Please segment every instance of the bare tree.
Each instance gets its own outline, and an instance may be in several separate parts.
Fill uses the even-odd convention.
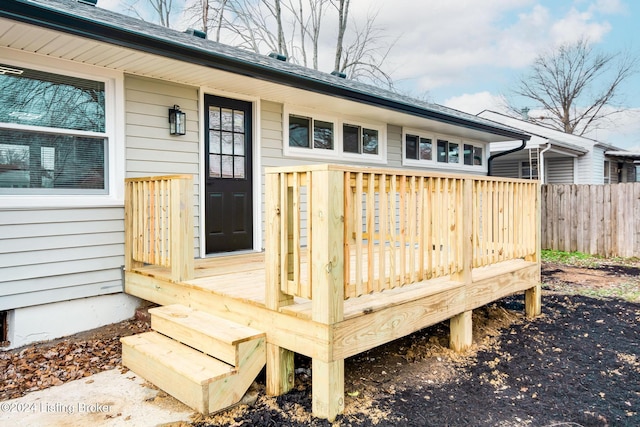
[[[362,28],[355,24],[354,25],[352,42],[347,47],[342,49],[341,62],[335,70],[347,74],[350,78],[355,80],[364,81],[394,89],[394,83],[390,74],[384,70],[385,61],[388,55],[395,43],[387,44],[386,38],[382,30],[375,25],[376,14],[368,16]]]
[[[363,80],[393,88],[393,84],[390,74],[384,70],[385,60],[394,44],[389,44],[383,30],[375,24],[376,14],[369,14],[363,24],[350,19],[350,10],[351,0],[193,0],[197,3],[190,8],[193,22],[206,27],[206,31],[210,34],[215,33],[215,41],[220,41],[259,53],[267,51],[275,51],[288,57],[289,61],[317,69],[321,66],[319,56],[322,41],[330,37],[327,28],[333,27],[333,23],[337,22],[335,52],[329,52],[327,56],[333,54],[333,70],[343,72],[353,79]]]
[[[570,134],[582,135],[593,129],[598,123],[623,110],[619,104],[618,99],[622,85],[637,71],[638,59],[628,54],[595,52],[588,40],[583,39],[573,44],[565,44],[555,50],[538,56],[535,60],[528,74],[520,78],[516,87],[511,91],[515,94],[537,102],[537,107],[545,111],[544,122],[557,129]],[[511,106],[512,111],[519,110]]]
[[[335,58],[334,65],[334,69],[339,71],[342,60],[344,37],[346,30],[348,22],[348,15],[350,3],[350,0],[338,0],[338,5],[336,6],[338,11],[338,31],[336,45]]]
[[[172,14],[172,0],[146,0],[142,3],[149,5],[153,12],[149,20],[152,22],[157,23],[165,27],[170,27],[170,18]],[[140,0],[133,0],[127,4],[126,9],[140,19],[145,20],[144,7],[140,5]]]

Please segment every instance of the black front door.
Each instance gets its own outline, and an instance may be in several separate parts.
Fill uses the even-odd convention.
[[[205,215],[206,253],[251,249],[253,240],[252,191],[252,154],[251,103],[242,101],[209,95],[205,95],[205,157],[206,172],[205,191],[206,196]]]

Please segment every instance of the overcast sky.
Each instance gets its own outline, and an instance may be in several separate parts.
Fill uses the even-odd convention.
[[[596,48],[607,52],[628,51],[640,56],[640,1],[634,0],[352,0],[352,17],[362,22],[368,13],[377,12],[376,23],[384,30],[389,41],[394,41],[394,47],[388,58],[387,69],[402,92],[425,97],[434,102],[474,114],[486,109],[499,109],[500,96],[508,94],[508,89],[527,69],[537,54],[560,44],[586,37],[595,43]],[[640,150],[640,74],[633,76],[625,87],[625,103],[630,109],[610,129],[597,129],[597,139],[625,148]],[[121,12],[120,0],[99,0],[98,6]],[[522,107],[535,107],[523,101]]]

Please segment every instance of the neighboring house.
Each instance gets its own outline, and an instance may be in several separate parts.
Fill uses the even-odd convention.
[[[640,153],[630,152],[617,147],[584,137],[569,134],[537,124],[531,121],[516,118],[492,111],[484,110],[478,116],[518,129],[531,135],[531,139],[527,143],[525,149],[502,155],[509,150],[521,146],[521,141],[491,143],[490,151],[492,158],[491,174],[497,176],[531,179],[540,179],[543,184],[603,184],[623,182],[633,182],[640,180],[640,176],[637,172],[637,163],[640,159]]]
[[[528,133],[502,124],[275,59],[226,46],[186,33],[178,32],[72,0],[4,0],[0,5],[0,308],[3,336],[14,347],[118,321],[132,315],[138,300],[123,294],[124,234],[124,177],[175,174],[194,175],[195,256],[202,257],[225,251],[262,250],[264,231],[264,168],[272,166],[332,163],[424,169],[487,175],[490,143],[529,140]],[[186,116],[185,134],[170,135],[168,114],[176,105]],[[575,156],[586,154],[583,149],[575,149]]]

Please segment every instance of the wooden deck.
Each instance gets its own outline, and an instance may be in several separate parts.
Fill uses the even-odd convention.
[[[538,263],[521,260],[512,260],[473,270],[471,283],[467,284],[444,277],[419,282],[385,291],[382,296],[374,293],[348,299],[344,303],[344,319],[334,330],[342,333],[347,344],[345,348],[335,347],[334,357],[349,357],[472,309],[480,307],[505,296],[530,289],[540,273]],[[295,297],[293,303],[282,307],[277,311],[281,316],[263,318],[264,311],[270,311],[266,305],[266,289],[264,253],[253,253],[195,260],[195,278],[177,283],[172,280],[170,268],[155,266],[143,266],[126,273],[126,289],[128,293],[162,305],[181,304],[234,320],[256,328],[266,330],[273,338],[281,334],[270,330],[275,319],[285,323],[276,327],[286,330],[291,329],[285,325],[295,318],[301,320],[301,325],[312,321],[312,300]],[[304,329],[295,332],[303,336],[276,339],[276,343],[286,344],[286,348],[310,357],[316,357],[323,353],[305,344],[318,337],[313,331],[322,328],[323,324],[313,326],[308,333],[303,333]],[[363,324],[369,324],[366,330],[347,332],[362,316],[367,318]],[[391,324],[386,324],[385,319],[403,318],[410,326],[391,320]],[[299,339],[302,345],[295,345]]]
[[[172,233],[163,231],[172,220],[161,215],[182,205],[164,190],[154,195],[147,190],[158,187],[137,179],[133,184],[147,186],[127,190],[139,203],[126,209],[127,230],[135,230],[127,240],[125,292],[162,305],[180,304],[266,332],[267,393],[282,394],[294,387],[293,353],[299,353],[312,358],[313,411],[316,416],[332,419],[344,408],[344,359],[450,318],[451,347],[460,351],[471,344],[471,310],[511,294],[525,291],[525,312],[530,318],[540,313],[539,214],[539,187],[537,182],[480,177],[452,176],[324,165],[310,168],[277,169],[266,172],[265,252],[194,259],[191,254],[170,243]],[[174,223],[178,230],[186,230],[193,226]],[[166,208],[157,208],[158,200],[166,201]]]

